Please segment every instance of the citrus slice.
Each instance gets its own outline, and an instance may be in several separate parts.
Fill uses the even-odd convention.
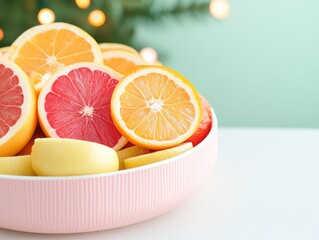
[[[121,150],[117,152],[119,161],[119,170],[121,170],[125,169],[124,162],[125,159],[137,156],[151,152],[150,151],[149,149],[138,146],[133,146]]]
[[[51,77],[47,84],[42,89],[38,98],[38,112],[40,125],[46,136],[51,137],[68,138],[84,140],[100,143],[118,150],[128,142],[117,130],[112,121],[110,110],[110,103],[112,94],[114,89],[122,75],[107,67],[99,64],[85,62],[70,65],[61,70]]]
[[[0,157],[0,174],[15,175],[29,176],[33,176],[36,174],[35,173],[32,168],[31,160],[30,155],[26,155],[24,156],[18,156],[4,157]]]
[[[50,77],[52,75],[58,70],[73,63],[82,62],[92,62],[103,63],[100,47],[92,37],[81,29],[75,26],[65,23],[54,23],[50,24],[41,25],[31,28],[18,37],[11,47],[8,53],[8,58],[18,64],[29,76],[38,93],[40,90]]]
[[[212,117],[212,112],[211,107],[208,101],[202,96],[200,96],[202,105],[203,112],[200,124],[196,131],[194,133],[190,138],[185,141],[188,142],[192,142],[192,143],[194,147],[198,145],[199,143],[205,139],[205,138],[209,133],[212,127],[213,122]]]
[[[100,43],[99,45],[103,54],[105,51],[114,50],[123,50],[133,53],[137,55],[139,55],[139,53],[132,47],[124,44],[116,43]]]
[[[36,174],[40,176],[63,176],[80,175],[104,173],[108,172],[117,171],[119,166],[117,154],[113,149],[97,143],[86,141],[70,139],[46,138],[36,138],[31,154],[31,158],[32,166]]]
[[[103,55],[104,65],[111,67],[111,68],[120,73],[123,74],[129,70],[131,68],[138,65],[144,65],[146,64],[142,57],[141,56],[131,52],[124,50],[109,50],[111,51],[107,51],[103,52]]]
[[[116,87],[113,94],[111,102],[111,112],[113,120],[119,131],[133,144],[152,149],[160,149],[172,147],[181,143],[190,137],[195,131],[199,125],[202,113],[202,109],[199,95],[191,83],[180,74],[170,68],[162,66],[139,66],[134,69],[125,75]]]
[[[126,170],[127,169],[138,167],[157,162],[165,160],[176,156],[193,148],[192,144],[193,143],[189,142],[188,143],[184,143],[178,146],[171,148],[154,152],[137,156],[125,159],[124,162]]]
[[[0,59],[0,156],[9,156],[14,155],[24,147],[30,139],[35,129],[37,124],[36,101],[36,96],[33,87],[30,83],[28,77],[17,65],[10,61],[4,59]]]

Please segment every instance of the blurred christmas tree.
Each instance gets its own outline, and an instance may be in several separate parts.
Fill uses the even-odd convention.
[[[142,46],[138,43],[134,41],[135,30],[139,24],[158,24],[169,18],[175,19],[180,19],[187,15],[193,18],[205,16],[209,16],[209,0],[127,0],[53,0],[9,0],[0,0],[0,29],[2,29],[4,37],[0,42],[0,46],[9,46],[22,32],[31,27],[39,24],[38,15],[39,11],[44,8],[52,9],[55,22],[67,22],[79,26],[93,36],[99,42],[117,42],[127,44],[132,46],[139,50]],[[105,22],[97,16],[93,21],[89,22],[88,17],[91,12],[97,9],[101,10],[105,15]],[[91,26],[101,24],[101,26]]]

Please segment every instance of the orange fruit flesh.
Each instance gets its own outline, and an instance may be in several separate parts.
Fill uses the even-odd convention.
[[[124,74],[126,71],[135,66],[136,65],[132,62],[128,60],[121,58],[111,58],[109,59],[104,59],[104,65],[110,67],[116,71],[122,74]]]
[[[38,84],[42,79],[43,76],[48,73],[52,74],[63,67],[72,63],[84,61],[88,62],[94,60],[94,56],[90,50],[91,48],[88,42],[83,38],[78,36],[74,33],[64,29],[58,30],[54,29],[35,35],[22,46],[17,52],[17,56],[14,60],[31,78],[34,85]],[[75,49],[81,49],[87,49],[83,51],[75,52]],[[48,42],[55,43],[53,44],[48,44]],[[64,41],[64,39],[68,39],[68,41]]]
[[[112,97],[111,106],[112,119],[119,130],[130,142],[136,145],[151,149],[163,149],[175,146],[181,143],[191,136],[199,125],[202,112],[199,95],[189,81],[188,81],[181,75],[172,69],[162,66],[137,66],[125,75],[121,80],[115,89]]]
[[[166,76],[153,73],[136,78],[134,82],[130,83],[126,88],[127,92],[123,93],[120,99],[122,104],[122,117],[128,128],[133,131],[138,135],[151,140],[155,139],[159,141],[175,138],[184,133],[189,128],[195,113],[193,105],[187,101],[176,104],[176,99],[182,99],[189,100],[188,94],[182,89],[177,87],[172,80],[168,79]],[[156,84],[150,84],[147,79],[156,79]],[[140,89],[148,89],[148,91],[141,93]],[[161,107],[162,111],[156,111],[156,107]],[[150,105],[154,106],[154,111],[148,106]],[[155,129],[149,129],[149,126],[155,127]],[[179,108],[178,104],[180,104],[184,107]],[[131,97],[133,94],[134,98]]]

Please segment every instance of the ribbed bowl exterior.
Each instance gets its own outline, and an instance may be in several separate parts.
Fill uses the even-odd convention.
[[[110,229],[128,225],[149,219],[169,211],[194,194],[211,172],[217,157],[217,127],[216,125],[206,139],[193,149],[169,160],[138,168],[114,173],[76,177],[47,178],[43,177],[16,177],[0,175],[0,227],[20,231],[42,233],[73,233],[94,231]]]

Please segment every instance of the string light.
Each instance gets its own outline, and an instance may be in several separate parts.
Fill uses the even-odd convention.
[[[4,36],[4,32],[0,27],[0,41],[3,40]]]
[[[143,48],[140,52],[140,53],[142,57],[147,63],[151,64],[155,64],[157,61],[158,55],[156,51],[152,48],[146,47],[148,48]]]
[[[105,20],[106,18],[104,13],[100,10],[94,10],[89,14],[88,18],[88,22],[93,26],[98,27],[102,26],[105,22]]]
[[[217,19],[222,19],[226,18],[229,14],[230,10],[230,6],[227,0],[212,0],[210,4],[210,11],[211,15]]]
[[[55,16],[54,12],[50,9],[46,8],[44,8],[40,10],[38,14],[38,21],[42,24],[46,24],[51,23],[55,21]]]
[[[76,3],[79,8],[84,9],[88,8],[90,5],[91,1],[89,0],[75,0]]]

